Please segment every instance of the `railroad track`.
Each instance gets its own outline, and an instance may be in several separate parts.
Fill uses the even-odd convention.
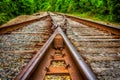
[[[1,51],[2,55],[8,53],[28,53],[26,57],[26,55],[22,56],[22,58],[21,64],[24,66],[20,67],[19,71],[9,70],[8,71],[16,72],[16,74],[14,74],[14,77],[10,76],[5,78],[12,79],[13,77],[13,80],[20,70],[29,62],[29,60],[35,55],[32,53],[37,53],[50,36],[51,35],[51,28],[54,33],[55,29],[52,29],[52,24],[53,25],[56,26],[56,24],[59,26],[67,26],[66,30],[66,34],[69,39],[79,52],[79,53],[76,54],[80,54],[93,70],[97,76],[100,80],[105,79],[113,80],[113,79],[117,80],[118,79],[119,80],[120,73],[119,69],[120,65],[119,66],[120,58],[120,36],[119,32],[120,30],[115,28],[107,28],[106,25],[101,25],[105,27],[96,27],[98,26],[98,22],[96,26],[95,24],[97,23],[87,23],[87,26],[85,25],[87,21],[85,22],[83,19],[82,21],[78,18],[73,17],[59,14],[55,15],[54,13],[51,13],[51,18],[52,16],[55,22],[54,22],[48,18],[48,16],[38,20],[37,19],[37,23],[34,19],[34,24],[32,21],[28,24],[27,22],[27,26],[25,23],[26,26],[22,26],[19,30],[19,26],[17,31],[15,27],[15,29],[9,30],[9,26],[7,29],[5,28],[0,29],[3,31],[3,32],[0,39],[1,45],[0,43]],[[40,27],[45,28],[41,30],[40,28],[35,29],[35,33],[32,29],[29,33],[29,30],[25,29],[26,28],[33,29],[40,24],[40,25],[44,23],[44,21],[46,25]],[[18,57],[21,55],[11,54],[13,55],[9,54],[7,55],[12,57],[12,56],[16,55],[15,58],[17,55],[18,60],[21,59],[21,58]],[[1,64],[6,67],[3,69],[8,70],[5,68],[11,67],[13,66],[6,66],[5,62],[1,63]],[[67,24],[64,24],[65,19],[64,18],[65,16],[67,20]],[[28,38],[24,39],[23,35],[28,36]],[[29,38],[30,36],[34,36],[33,38]],[[44,36],[41,38],[40,34]],[[67,72],[67,76],[71,76],[68,74]],[[87,27],[89,26],[94,26],[92,27]],[[25,61],[27,63],[22,63]],[[28,27],[31,26],[32,28]],[[10,72],[6,72],[9,73],[10,75]],[[23,31],[20,30],[23,29]],[[3,33],[7,33],[5,34],[3,34]],[[65,52],[67,50],[66,48]],[[49,67],[45,68],[48,69],[48,68]],[[35,76],[34,74],[33,78]],[[15,26],[17,25],[16,23]],[[10,31],[12,32],[7,32]],[[34,48],[35,50],[32,49]],[[79,68],[78,66],[77,69]],[[83,75],[78,75],[81,76]],[[42,21],[43,19],[43,23]],[[25,56],[25,60],[24,58]]]
[[[79,56],[77,52],[67,38],[64,33],[66,33],[66,30],[64,30],[64,27],[67,27],[62,24],[66,24],[64,23],[65,17],[60,15],[54,15],[50,13],[49,12],[49,17],[50,15],[51,19],[53,26],[52,25],[51,29],[53,33],[51,36],[44,45],[41,49],[29,63],[15,79],[16,80],[29,80],[27,79],[34,80],[49,80],[53,79],[53,80],[57,79],[64,80],[62,79],[69,80],[85,80],[83,79],[92,80],[97,80],[96,76],[94,74],[84,61],[81,56]],[[65,32],[63,32],[61,28],[63,28],[64,31]],[[62,18],[59,20],[57,19]]]
[[[34,20],[20,23],[12,25],[7,26],[3,28],[1,28],[0,43],[0,60],[3,60],[1,61],[0,62],[0,72],[3,72],[0,75],[0,79],[3,80],[10,79],[14,79],[18,74],[28,63],[39,50],[44,44],[50,36],[51,34],[50,28],[51,24],[50,22],[50,18],[46,17],[44,19],[44,17],[38,20]]]
[[[115,33],[113,29],[113,31],[108,29],[106,30],[107,27],[101,30],[99,26],[97,29],[95,27],[87,26],[83,24],[79,23],[80,21],[73,18],[73,19],[68,18],[68,22],[70,26],[67,29],[67,35],[70,40],[72,43],[76,48],[82,56],[91,67],[93,70],[97,75],[98,79],[103,80],[119,80],[120,78],[120,64],[119,66],[120,60],[120,33],[118,33],[119,29],[117,29]],[[92,25],[88,23],[87,25]],[[96,26],[97,27],[98,23]],[[93,25],[95,25],[94,23]]]

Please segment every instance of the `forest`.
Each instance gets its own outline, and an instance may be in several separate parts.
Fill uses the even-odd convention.
[[[102,21],[102,19],[106,19],[107,21],[114,22],[120,22],[120,0],[0,0],[0,25],[7,22],[8,21],[13,18],[20,15],[23,15],[28,14],[26,15],[32,14],[39,11],[49,11],[56,12],[69,13],[74,14],[74,12],[78,13],[79,14],[90,13],[87,15],[91,16],[92,15],[97,17],[101,19]]]

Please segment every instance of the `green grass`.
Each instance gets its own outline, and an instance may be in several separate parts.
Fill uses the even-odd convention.
[[[69,15],[78,17],[92,20],[93,21],[101,22],[107,24],[109,24],[115,26],[119,26],[120,28],[120,23],[116,22],[108,21],[108,17],[107,19],[108,16],[105,16],[92,14],[90,12],[84,13],[75,12],[71,13],[66,13]]]
[[[100,19],[102,18],[96,15],[93,15],[89,13],[81,13],[76,12],[68,14],[71,15],[83,18],[91,19],[95,21],[98,20],[96,21],[101,21],[110,22],[108,21],[104,18],[105,19]]]

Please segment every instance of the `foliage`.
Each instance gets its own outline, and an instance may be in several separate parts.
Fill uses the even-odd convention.
[[[0,16],[0,25],[6,22],[10,19],[6,13],[1,13]]]
[[[4,23],[10,19],[19,15],[24,14],[31,14],[38,11],[49,11],[58,12],[71,13],[75,12],[84,13],[89,13],[89,16],[94,15],[100,18],[104,18],[104,17],[109,21],[113,21],[120,22],[120,5],[119,0],[0,0],[0,24]]]

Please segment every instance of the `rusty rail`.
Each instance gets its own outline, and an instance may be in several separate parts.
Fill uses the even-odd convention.
[[[64,33],[60,27],[58,27],[58,31],[62,36],[64,38],[65,42],[69,49],[72,53],[71,56],[72,54],[73,58],[75,61],[77,65],[78,66],[81,73],[84,78],[84,79],[91,80],[97,80],[97,78],[91,69],[85,62],[83,59],[76,50],[70,42],[69,40]],[[53,21],[55,22],[54,19],[53,20],[51,16],[50,13],[48,13]],[[61,15],[64,16],[64,19],[66,15]]]
[[[52,17],[50,13],[51,12],[47,12],[49,16],[51,19],[52,24],[53,24],[51,28],[51,29],[54,33],[54,29],[58,28],[57,27],[57,24]]]
[[[94,27],[100,30],[105,31],[108,33],[115,34],[116,35],[120,35],[120,28],[118,27],[107,25],[96,22],[90,21],[92,20],[88,20],[81,18],[80,18],[73,16],[66,15],[54,12],[56,13],[54,14],[63,15],[70,19],[78,22],[91,27]]]
[[[65,43],[70,51],[73,59],[74,59],[74,61],[78,67],[80,72],[81,72],[81,74],[83,78],[83,79],[88,80],[97,80],[97,78],[94,73],[93,73],[91,69],[85,62],[81,56],[80,54],[79,56],[79,54],[70,42],[60,27],[58,27],[52,35],[47,41],[44,45],[33,58],[29,63],[22,71],[15,79],[16,80],[27,80],[35,70],[38,65],[39,62],[41,62],[44,56],[46,51],[52,43],[53,40],[57,33],[58,35],[58,33],[61,34],[64,39]],[[82,23],[83,24],[97,28],[101,30],[103,30],[108,32],[119,36],[120,35],[119,31],[120,33],[120,29],[115,28],[110,26],[97,23],[95,23],[91,21],[89,21],[82,19],[70,16],[65,15],[66,17],[78,22]],[[14,27],[17,27],[15,26],[27,25],[27,24],[35,22],[41,20],[45,19],[50,16],[51,20],[52,19],[53,23],[53,25],[57,26],[55,20],[54,22],[54,18],[53,20],[51,16],[49,13],[49,15],[36,19],[24,22],[19,23],[6,26],[0,28],[0,31],[3,31],[4,34],[6,31],[4,32],[5,29],[8,29],[13,28],[18,29]],[[18,28],[20,28],[19,26]]]
[[[116,35],[120,35],[120,28],[118,28],[111,26],[102,24],[88,20],[80,18],[67,15],[65,15],[58,13],[54,13],[57,14],[62,15],[75,21],[79,22],[88,26],[94,27],[107,32],[108,33],[115,34]],[[5,26],[1,26],[0,29],[0,34],[3,34],[9,31],[15,30],[19,28],[24,25],[28,25],[27,24],[35,22],[41,20],[45,19],[50,16],[49,13],[49,11],[47,16],[46,16],[31,20],[30,20],[23,22],[13,24]],[[55,22],[52,23],[55,24]]]
[[[65,42],[67,45],[69,49],[72,53],[71,55],[72,55],[74,60],[75,60],[76,63],[79,68],[79,69],[85,80],[97,80],[97,78],[91,69],[85,62],[83,59],[76,50],[70,42],[69,40],[63,32],[61,28],[59,26],[58,30],[60,34],[61,34],[65,41]]]
[[[66,17],[78,22],[79,22],[85,25],[92,27],[94,27],[103,31],[107,31],[105,32],[109,33],[117,35],[120,35],[120,28],[116,28],[112,26],[102,24],[91,21],[79,18],[71,16],[66,15]]]
[[[61,35],[65,41],[65,42],[72,54],[71,54],[75,62],[79,68],[81,74],[83,78],[83,79],[88,80],[97,80],[97,78],[90,68],[89,66],[88,68],[88,66],[83,59],[75,49],[66,36],[60,27],[59,26],[56,30],[44,45],[40,50],[29,63],[15,79],[16,80],[25,80],[29,79],[29,78],[31,75],[35,70],[38,64],[39,63],[40,63],[43,58],[45,52],[48,48],[51,43],[52,45],[52,42],[56,34],[59,34],[57,33],[61,34]]]
[[[58,33],[57,30],[50,36],[50,37],[47,41],[43,46],[32,59],[28,64],[22,71],[15,79],[16,80],[27,80],[30,76],[32,73],[32,71],[33,73],[36,68],[38,64],[43,58],[43,56],[46,54],[44,54],[46,50],[47,50],[49,46],[52,42],[56,34]]]
[[[50,16],[50,17],[52,21],[53,25],[57,27],[57,24],[56,23],[49,12],[46,13]]]
[[[55,31],[43,46],[40,50],[39,52],[38,50],[38,52],[28,64],[22,71],[15,79],[16,80],[25,80],[29,79],[29,78],[33,73],[36,69],[39,64],[42,60],[45,55],[46,55],[45,53],[46,51],[52,43],[53,41],[53,40],[57,34],[60,34],[63,38],[66,45],[70,51],[71,52],[70,56],[71,55],[73,59],[76,64],[77,68],[78,66],[79,71],[82,76],[81,77],[86,80],[97,80],[97,78],[93,72],[92,72],[91,68],[87,65],[83,59],[76,50],[70,42],[60,27],[57,27],[57,29]],[[55,22],[55,21],[53,22],[54,24]],[[51,20],[53,21],[53,19]]]
[[[49,17],[47,14],[46,16],[45,16],[35,19],[22,22],[9,25],[5,26],[0,26],[0,35],[5,33],[11,31],[18,29],[25,26],[26,25],[30,24],[31,23],[37,22],[38,21],[43,20]]]
[[[62,28],[63,31],[66,35],[67,25],[67,21],[68,23],[66,16],[64,15],[60,15],[63,16],[64,19],[63,20],[64,23],[61,25],[57,25],[57,24],[53,18],[52,17],[50,13],[51,12],[47,12],[50,17],[52,21],[53,26],[52,27],[51,29],[54,31],[54,28],[55,30],[58,26]]]

